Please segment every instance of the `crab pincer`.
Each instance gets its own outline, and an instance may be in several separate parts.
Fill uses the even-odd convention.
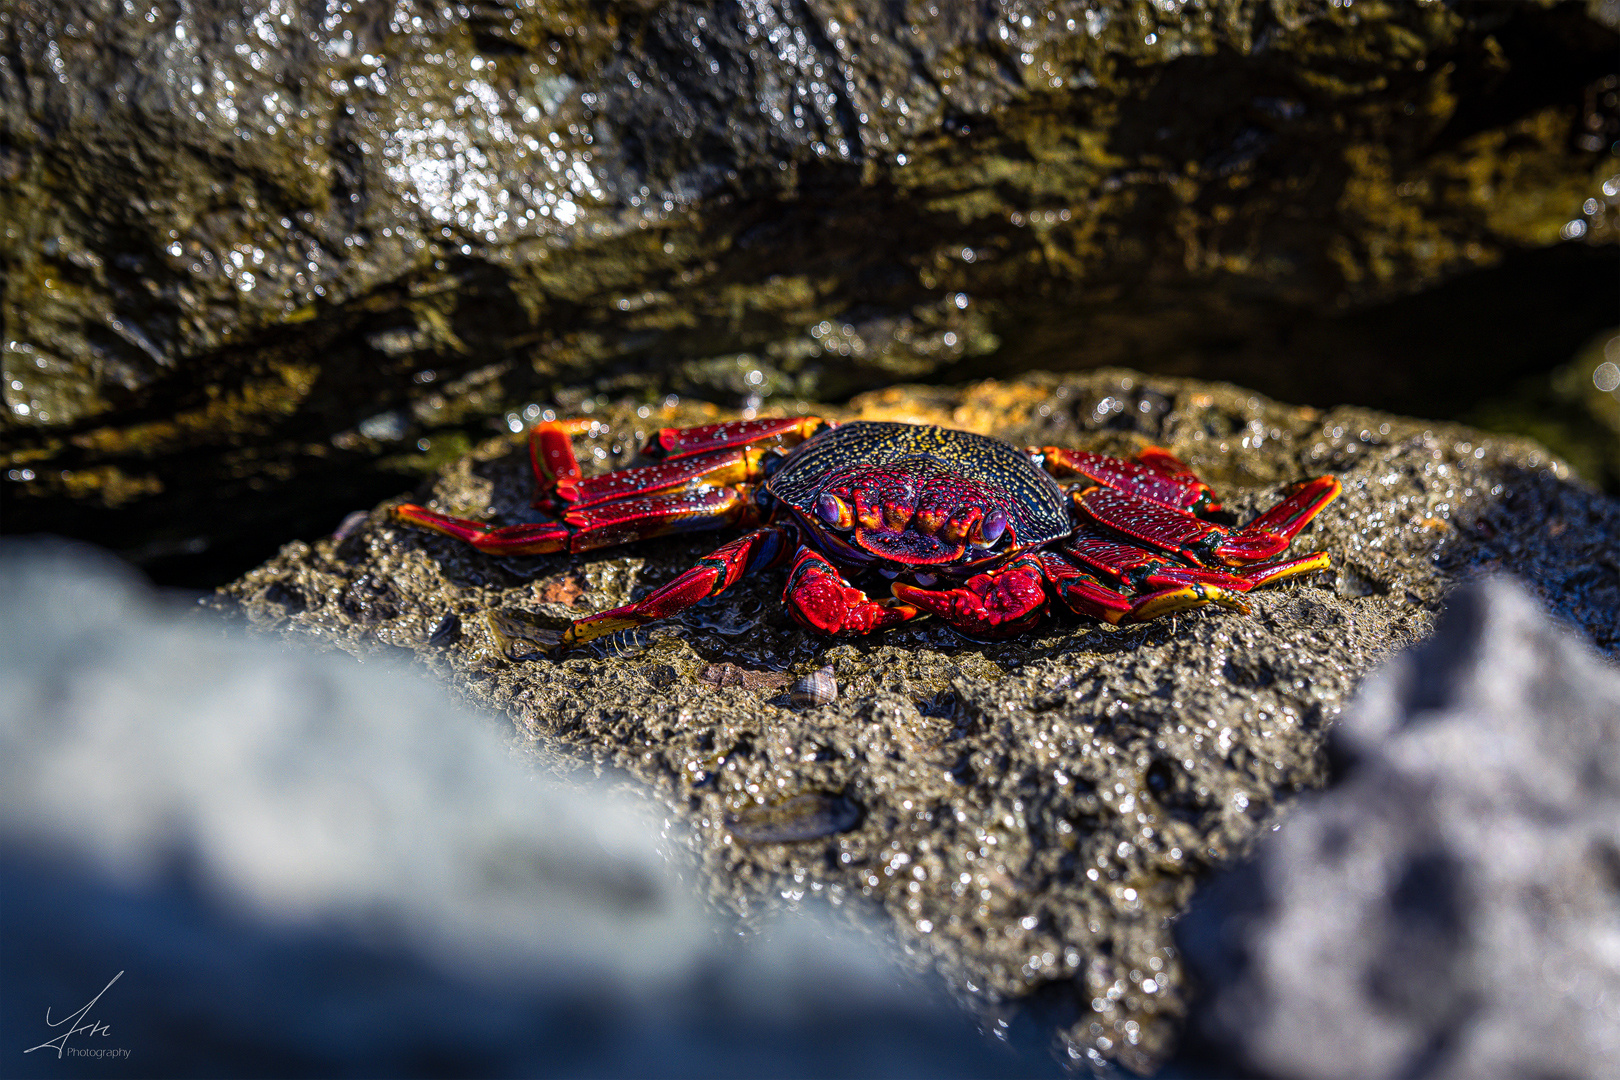
[[[931,590],[897,581],[891,586],[895,595],[922,610],[935,615],[963,634],[973,638],[996,639],[1014,636],[1030,628],[1039,620],[1047,600],[1041,567],[1033,556],[1023,556],[996,570],[975,575],[951,590]]]

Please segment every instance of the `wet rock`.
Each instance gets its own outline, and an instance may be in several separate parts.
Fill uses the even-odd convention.
[[[535,774],[536,760],[516,761],[489,718],[451,705],[443,691],[405,673],[235,635],[155,597],[112,560],[81,550],[7,541],[0,548],[0,927],[0,1034],[14,1055],[8,1074],[48,1076],[279,1074],[682,1076],[749,1075],[1054,1075],[1041,1056],[1019,1060],[855,933],[796,917],[738,932],[706,912],[662,841],[658,815],[596,786]],[[105,1026],[31,1052],[65,1033],[56,1023],[106,988],[83,1022]]]
[[[386,18],[266,0],[147,8],[102,0],[24,0],[6,22],[0,85],[5,212],[0,467],[18,488],[11,514],[103,535],[131,550],[191,538],[242,545],[291,514],[347,510],[455,457],[468,435],[555,394],[687,394],[728,401],[840,396],[896,380],[1121,363],[1258,384],[1294,400],[1431,403],[1507,383],[1612,320],[1616,34],[1591,5],[1341,5],[1307,2],[836,5],[825,3],[406,4]]]
[[[343,610],[357,622],[367,624],[390,620],[397,615],[397,597],[390,584],[367,573],[361,575],[345,587],[339,595],[339,603]]]
[[[728,663],[707,666],[698,676],[701,681],[724,687],[736,686],[752,690],[779,690],[789,684],[789,677],[779,672],[752,670]]]
[[[1209,1072],[1297,1079],[1596,1077],[1611,1075],[1620,1050],[1620,671],[1548,619],[1520,586],[1495,578],[1452,594],[1434,638],[1388,664],[1368,682],[1334,734],[1344,774],[1326,793],[1303,801],[1258,848],[1253,862],[1213,884],[1182,925],[1179,940],[1210,994],[1200,1027],[1230,1056]]]
[[[1620,566],[1614,559],[1620,504],[1570,480],[1567,467],[1535,443],[1353,408],[1324,411],[1281,404],[1235,387],[1111,370],[950,388],[903,388],[863,396],[826,415],[937,423],[999,435],[1018,445],[1065,445],[1124,455],[1148,443],[1166,446],[1204,475],[1233,512],[1246,519],[1298,478],[1332,473],[1345,490],[1294,545],[1331,553],[1333,572],[1250,594],[1251,616],[1206,610],[1123,630],[1053,615],[1027,635],[994,644],[967,641],[926,620],[861,640],[835,641],[803,631],[780,606],[781,574],[758,574],[676,618],[598,641],[554,659],[532,646],[521,663],[476,620],[453,648],[426,651],[419,643],[445,610],[523,613],[531,637],[555,631],[557,613],[538,609],[528,579],[452,540],[373,519],[363,537],[366,570],[390,581],[402,599],[395,619],[363,628],[330,603],[294,613],[254,602],[272,581],[321,598],[357,571],[334,558],[329,540],[296,546],[224,590],[269,625],[366,656],[387,642],[417,649],[419,661],[479,702],[506,713],[533,745],[627,770],[692,827],[709,888],[720,902],[747,912],[815,896],[886,913],[896,936],[988,1011],[1031,1002],[1070,1060],[1151,1069],[1172,1051],[1186,1008],[1185,975],[1168,925],[1209,872],[1244,852],[1291,797],[1328,779],[1327,733],[1365,674],[1393,652],[1428,635],[1443,599],[1460,581],[1499,569],[1519,574],[1548,606],[1610,656],[1620,652]],[[521,438],[491,440],[443,472],[426,495],[437,509],[503,523],[525,519],[533,484]],[[700,534],[539,561],[547,573],[583,573],[592,583],[591,610],[610,609],[669,581],[720,542]],[[837,792],[865,810],[852,829],[794,843],[736,844],[729,827],[798,794]],[[583,459],[618,468],[657,426],[709,422],[724,414],[689,401],[645,417],[632,402],[598,412],[606,426],[576,441]],[[746,689],[704,682],[703,672],[721,664],[803,677],[830,664],[838,674],[838,699],[801,713]]]
[[[863,808],[853,801],[840,795],[813,792],[796,794],[773,805],[747,808],[724,820],[726,829],[738,841],[751,844],[800,842],[814,840],[850,830],[859,824],[863,815]]]

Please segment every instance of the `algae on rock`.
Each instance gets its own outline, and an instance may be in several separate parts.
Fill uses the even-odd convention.
[[[436,444],[571,385],[655,401],[668,391],[724,400],[839,396],[896,381],[1114,363],[1237,380],[1300,400],[1391,404],[1467,373],[1484,381],[1591,331],[1577,313],[1479,356],[1436,355],[1384,307],[1462,274],[1483,292],[1488,266],[1517,266],[1489,297],[1554,278],[1606,299],[1613,266],[1614,31],[1583,7],[1230,0],[1032,4],[571,4],[397,4],[386,18],[261,0],[127,8],[106,0],[22,1],[0,28],[0,192],[5,429],[0,442],[17,513],[47,528],[80,512],[137,546],[170,527],[170,543],[215,542],[258,532],[261,503],[337,506],[343,483],[374,493],[419,441]]]

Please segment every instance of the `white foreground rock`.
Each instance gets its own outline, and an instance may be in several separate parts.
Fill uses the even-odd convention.
[[[452,706],[441,689],[405,671],[238,637],[206,619],[188,618],[109,560],[66,546],[12,541],[0,546],[0,959],[5,1073],[41,1075],[312,1074],[782,1075],[967,1076],[1053,1070],[1048,1060],[1017,1061],[857,938],[807,918],[781,919],[761,936],[741,938],[703,910],[659,841],[661,822],[602,790],[547,780],[512,759],[494,721]],[[46,1025],[76,1011],[106,986],[78,1032]]]
[[[1435,636],[1372,676],[1335,734],[1342,778],[1321,795],[1304,800],[1260,847],[1255,861],[1220,880],[1196,905],[1179,935],[1190,961],[1211,989],[1203,1032],[1246,1070],[1272,1077],[1466,1080],[1613,1077],[1620,1068],[1620,673],[1543,614],[1518,585],[1494,579],[1454,593]]]

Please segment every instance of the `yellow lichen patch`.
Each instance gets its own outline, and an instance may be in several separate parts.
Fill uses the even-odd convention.
[[[61,471],[60,478],[62,488],[69,497],[80,498],[93,495],[108,506],[117,507],[144,497],[160,494],[165,489],[162,481],[154,474],[130,475],[113,465],[105,465],[92,468]]]
[[[952,413],[950,426],[987,434],[1028,423],[1032,415],[1050,395],[1050,388],[1037,383],[1005,383],[993,380],[987,380],[969,387],[960,405]]]
[[[1529,116],[1511,127],[1482,134],[1464,142],[1454,160],[1439,158],[1437,171],[1444,170],[1468,185],[1467,196],[1479,209],[1492,232],[1533,245],[1556,244],[1561,238],[1561,230],[1571,218],[1580,216],[1582,203],[1599,185],[1611,166],[1599,159],[1592,174],[1547,160],[1568,139],[1569,117],[1564,109],[1550,108]]]
[[[178,412],[167,419],[116,427],[98,428],[72,436],[71,442],[79,448],[107,453],[158,452],[210,438],[221,432],[252,433],[262,430],[269,419],[292,413],[304,401],[316,383],[320,371],[314,365],[278,364],[270,376],[247,380],[232,391],[211,387],[208,401],[201,406]]]
[[[905,385],[901,385],[856,396],[850,402],[846,419],[859,420],[886,421],[953,426],[952,415],[960,391]]]

